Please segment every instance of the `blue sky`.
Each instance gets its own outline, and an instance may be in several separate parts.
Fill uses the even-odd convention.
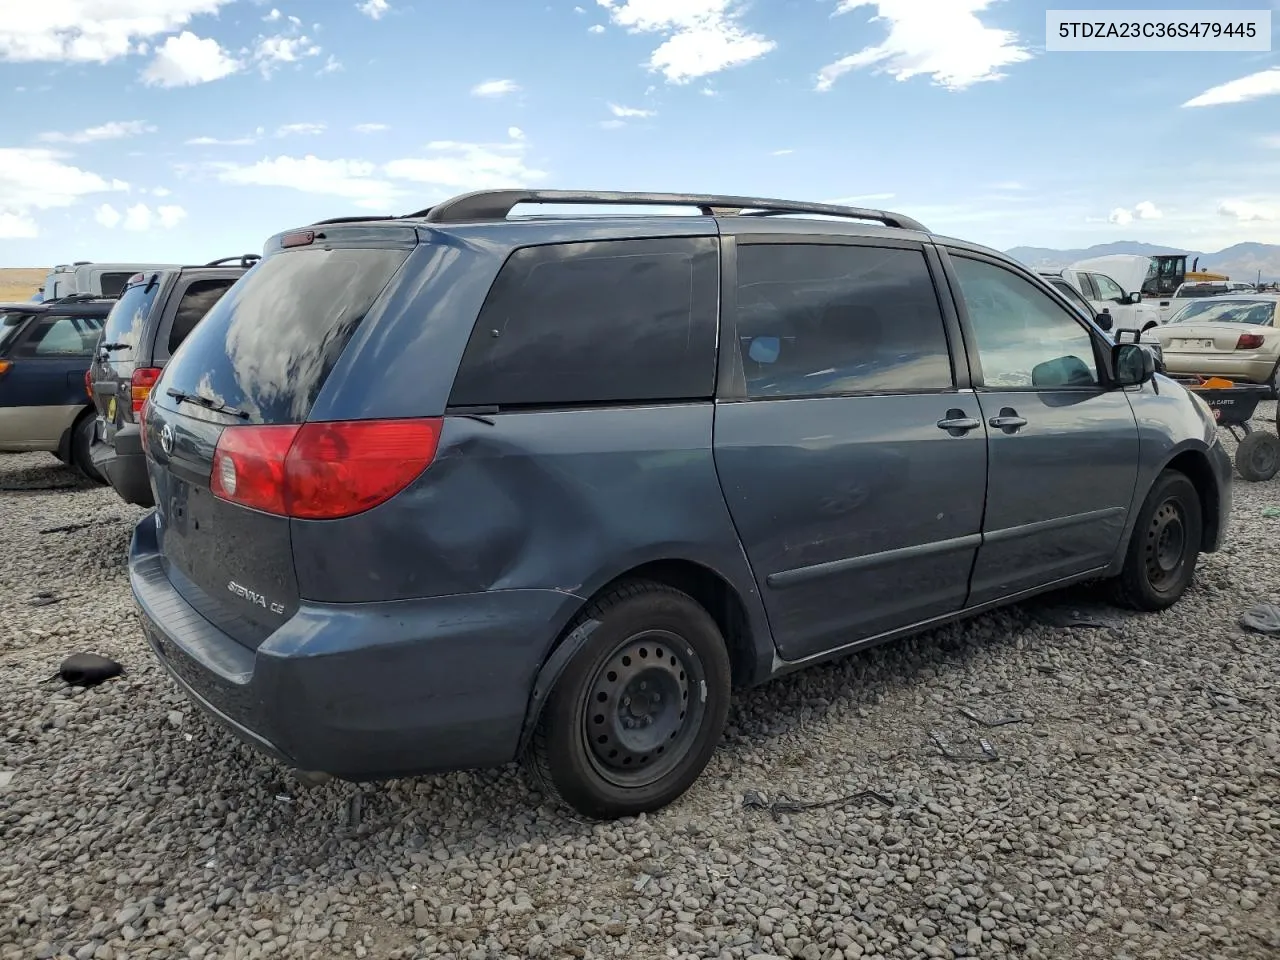
[[[901,210],[936,230],[1004,248],[1020,244],[1063,247],[1132,239],[1210,250],[1245,240],[1280,241],[1280,35],[1269,53],[1046,53],[1044,10],[1108,5],[1068,0],[552,0],[13,0],[0,17],[0,266],[42,265],[71,259],[197,261],[259,249],[267,235],[314,219],[365,212],[408,212],[467,189],[506,186],[704,191],[852,202]],[[1228,6],[1280,9],[1280,0],[1241,0]],[[1125,9],[1169,6],[1128,0]]]

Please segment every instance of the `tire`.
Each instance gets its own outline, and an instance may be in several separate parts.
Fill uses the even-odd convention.
[[[1261,430],[1255,430],[1246,435],[1239,443],[1235,459],[1237,469],[1243,479],[1252,482],[1260,482],[1272,479],[1280,470],[1280,437]]]
[[[91,448],[94,437],[94,417],[91,411],[82,415],[74,425],[71,440],[71,464],[85,477],[96,484],[105,485],[108,480],[92,465]]]
[[[1122,605],[1143,611],[1153,612],[1167,609],[1180,599],[1192,581],[1203,535],[1202,508],[1197,490],[1185,475],[1173,470],[1167,470],[1155,480],[1139,513],[1128,547],[1123,568],[1115,584],[1116,599]]]
[[[593,618],[600,623],[554,685],[523,760],[534,787],[547,798],[563,802],[587,818],[609,819],[658,810],[681,796],[702,772],[719,742],[726,721],[730,699],[731,669],[724,639],[709,613],[689,596],[668,586],[647,581],[621,585],[590,605],[572,626]],[[642,694],[654,700],[633,706]]]

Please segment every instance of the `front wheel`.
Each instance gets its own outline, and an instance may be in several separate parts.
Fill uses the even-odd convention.
[[[712,616],[688,595],[660,583],[638,582],[618,587],[587,608],[579,622],[594,618],[599,624],[556,683],[539,719],[524,763],[536,788],[546,796],[560,799],[585,816],[604,820],[656,810],[679,798],[700,775],[718,744],[729,709],[731,668],[724,640]]]
[[[1122,571],[1116,582],[1117,599],[1125,606],[1152,612],[1167,609],[1180,599],[1191,582],[1200,551],[1203,532],[1202,509],[1197,489],[1184,474],[1169,469],[1156,479],[1140,511],[1131,538]]]

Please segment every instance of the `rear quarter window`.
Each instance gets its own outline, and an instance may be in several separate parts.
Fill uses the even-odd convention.
[[[193,281],[183,293],[172,322],[168,342],[168,351],[171,355],[189,335],[196,325],[221,298],[233,284],[235,280],[231,278],[220,278]]]
[[[104,343],[115,345],[111,356],[116,360],[129,360],[139,350],[147,321],[162,287],[162,283],[158,281],[150,283],[139,283],[127,289],[112,308],[106,320],[103,338]]]
[[[512,254],[495,281],[465,349],[449,401],[452,406],[528,407],[673,401],[709,398],[714,395],[718,296],[718,242],[713,238],[667,238],[559,244],[521,249]]]

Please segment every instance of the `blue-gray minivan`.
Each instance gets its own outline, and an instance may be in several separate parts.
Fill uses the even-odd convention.
[[[1082,580],[1110,580],[1120,601],[1149,612],[1173,605],[1190,585],[1199,554],[1222,544],[1231,497],[1230,467],[1206,405],[1154,371],[1152,354],[1134,344],[1114,344],[1037,275],[998,252],[932,234],[911,218],[884,211],[725,196],[489,190],[399,218],[341,218],[278,234],[175,352],[145,404],[142,433],[156,506],[135,528],[129,574],[147,637],[159,660],[193,701],[249,743],[297,770],[363,781],[523,760],[538,786],[590,817],[625,816],[667,805],[693,784],[720,740],[733,689]],[[607,206],[608,213],[513,216],[524,204]],[[622,209],[624,204],[690,209],[663,217]]]

